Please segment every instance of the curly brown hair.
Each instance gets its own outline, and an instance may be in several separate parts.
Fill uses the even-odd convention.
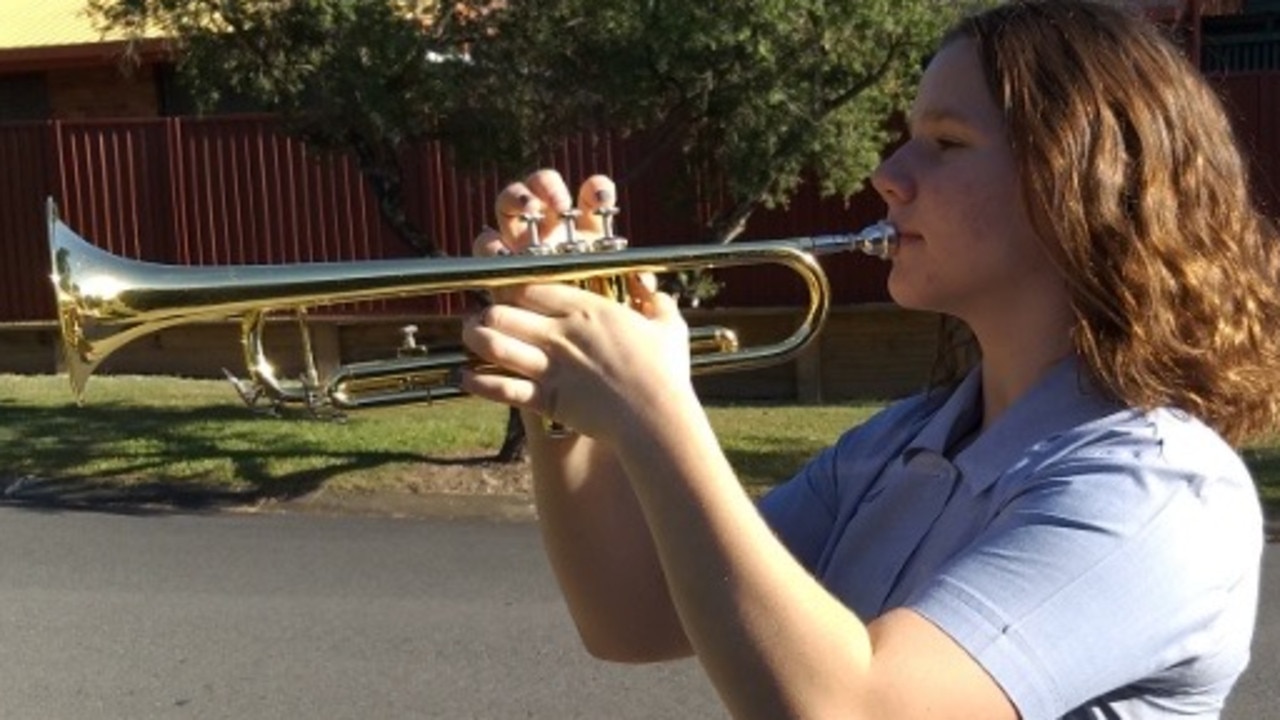
[[[974,40],[990,89],[1006,120],[1030,216],[1068,282],[1077,319],[1072,342],[1101,387],[1124,403],[1138,408],[1172,407],[1194,414],[1237,445],[1280,426],[1280,235],[1253,201],[1246,165],[1222,105],[1201,75],[1161,31],[1143,18],[1114,6],[1086,0],[1017,0],[965,19],[943,41]]]

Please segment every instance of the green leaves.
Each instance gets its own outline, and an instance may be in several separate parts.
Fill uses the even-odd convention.
[[[934,0],[739,0],[728,4],[668,0],[461,0],[447,4],[418,0],[90,0],[91,8],[106,26],[133,31],[159,27],[185,47],[182,70],[195,94],[211,108],[223,94],[234,92],[286,117],[301,136],[324,147],[350,147],[354,136],[365,145],[390,147],[429,135],[449,140],[463,163],[490,163],[505,172],[528,167],[540,150],[573,133],[602,130],[651,138],[648,155],[672,155],[691,178],[722,178],[727,198],[708,234],[723,241],[735,234],[755,206],[784,203],[804,178],[817,177],[826,193],[849,196],[858,191],[885,146],[887,120],[910,102],[923,60],[957,13],[957,3]]]
[[[140,37],[146,28],[155,28],[174,40],[182,50],[180,66],[183,78],[201,107],[211,110],[227,94],[245,98],[260,107],[284,115],[307,140],[326,147],[341,147],[348,128],[370,127],[402,140],[426,132],[430,117],[425,104],[439,84],[434,72],[441,49],[429,29],[434,25],[434,4],[405,0],[90,0],[90,12],[105,26],[124,30]]]
[[[549,0],[509,4],[484,18],[494,30],[490,40],[475,47],[473,72],[480,86],[505,74],[510,81],[475,96],[476,112],[503,117],[527,149],[567,133],[605,126],[616,131],[642,132],[656,138],[654,152],[680,152],[690,173],[723,178],[730,199],[715,220],[717,240],[732,234],[755,205],[784,203],[805,176],[817,176],[828,193],[851,195],[859,190],[885,145],[887,120],[910,102],[922,61],[954,16],[953,4],[929,0],[825,2],[821,0],[743,0],[733,3],[693,3],[652,0],[641,5],[615,0]]]

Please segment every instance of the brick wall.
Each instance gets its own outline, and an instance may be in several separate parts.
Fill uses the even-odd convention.
[[[146,65],[130,71],[125,71],[115,66],[92,67],[50,71],[47,75],[47,87],[50,110],[54,119],[115,118],[134,117],[156,117],[160,112],[154,66]]]

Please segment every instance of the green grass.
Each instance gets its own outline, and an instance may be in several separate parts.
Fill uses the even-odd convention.
[[[1243,456],[1251,471],[1263,502],[1271,509],[1280,513],[1280,436],[1267,442],[1257,444],[1244,450]]]
[[[809,406],[781,405],[744,405],[714,405],[708,408],[708,415],[719,436],[725,452],[744,484],[752,491],[759,491],[789,477],[817,452],[834,441],[841,432],[865,420],[882,406],[873,404]]]
[[[159,377],[92,377],[82,406],[75,405],[66,377],[0,375],[0,481],[24,477],[93,484],[186,486],[252,492],[278,498],[298,495],[320,488],[363,491],[412,488],[432,469],[491,461],[501,443],[506,420],[506,408],[469,398],[432,405],[422,404],[358,411],[341,423],[313,420],[299,409],[289,409],[284,417],[271,417],[246,409],[227,382]],[[877,406],[823,407],[748,406],[710,408],[710,416],[747,486],[760,490],[792,473],[809,457],[846,428],[870,415]]]
[[[506,409],[475,399],[359,411],[343,423],[312,420],[296,409],[283,418],[257,414],[245,407],[226,382],[155,377],[93,377],[82,406],[76,406],[65,377],[0,375],[0,483],[24,477],[84,484],[212,488],[277,497],[297,496],[320,488],[360,491],[413,488],[426,475],[444,468],[489,462],[502,441]],[[755,493],[792,474],[806,459],[879,408],[873,404],[812,406],[758,405],[714,405],[708,411],[726,452],[747,487]],[[1266,503],[1280,509],[1280,438],[1248,448],[1244,454]]]
[[[502,408],[472,400],[438,405],[373,410],[354,415],[345,423],[315,421],[296,411],[282,418],[257,414],[244,406],[227,382],[147,377],[93,377],[82,406],[76,406],[65,377],[21,377],[0,375],[0,473],[46,479],[76,479],[120,483],[176,483],[236,490],[255,489],[273,496],[297,495],[327,484],[365,489],[400,482],[416,473],[423,462],[459,462],[491,455],[501,440],[505,413]]]

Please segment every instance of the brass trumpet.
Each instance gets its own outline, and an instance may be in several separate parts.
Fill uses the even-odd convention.
[[[632,272],[665,273],[769,263],[785,266],[801,277],[810,297],[800,325],[785,340],[757,347],[741,347],[732,331],[720,327],[691,328],[692,371],[702,373],[749,369],[784,362],[797,355],[820,330],[830,306],[830,285],[815,256],[852,250],[887,259],[896,247],[896,232],[887,222],[877,223],[857,233],[726,244],[628,248],[620,238],[606,238],[585,251],[578,245],[574,252],[534,253],[478,258],[444,258],[295,264],[194,267],[164,265],[121,258],[91,245],[61,221],[52,198],[46,209],[57,310],[66,363],[74,395],[81,400],[89,377],[106,356],[135,339],[165,328],[198,321],[240,319],[247,379],[227,374],[244,400],[252,406],[263,399],[273,405],[302,404],[314,412],[436,400],[459,395],[457,372],[474,360],[461,350],[435,352],[414,346],[411,337],[398,357],[343,365],[322,380],[317,371],[306,327],[307,309],[331,304],[467,291],[486,291],[519,284],[569,282],[591,287],[603,283],[620,286],[616,279]],[[292,310],[302,331],[305,372],[297,382],[281,381],[267,357],[262,344],[268,314]]]

